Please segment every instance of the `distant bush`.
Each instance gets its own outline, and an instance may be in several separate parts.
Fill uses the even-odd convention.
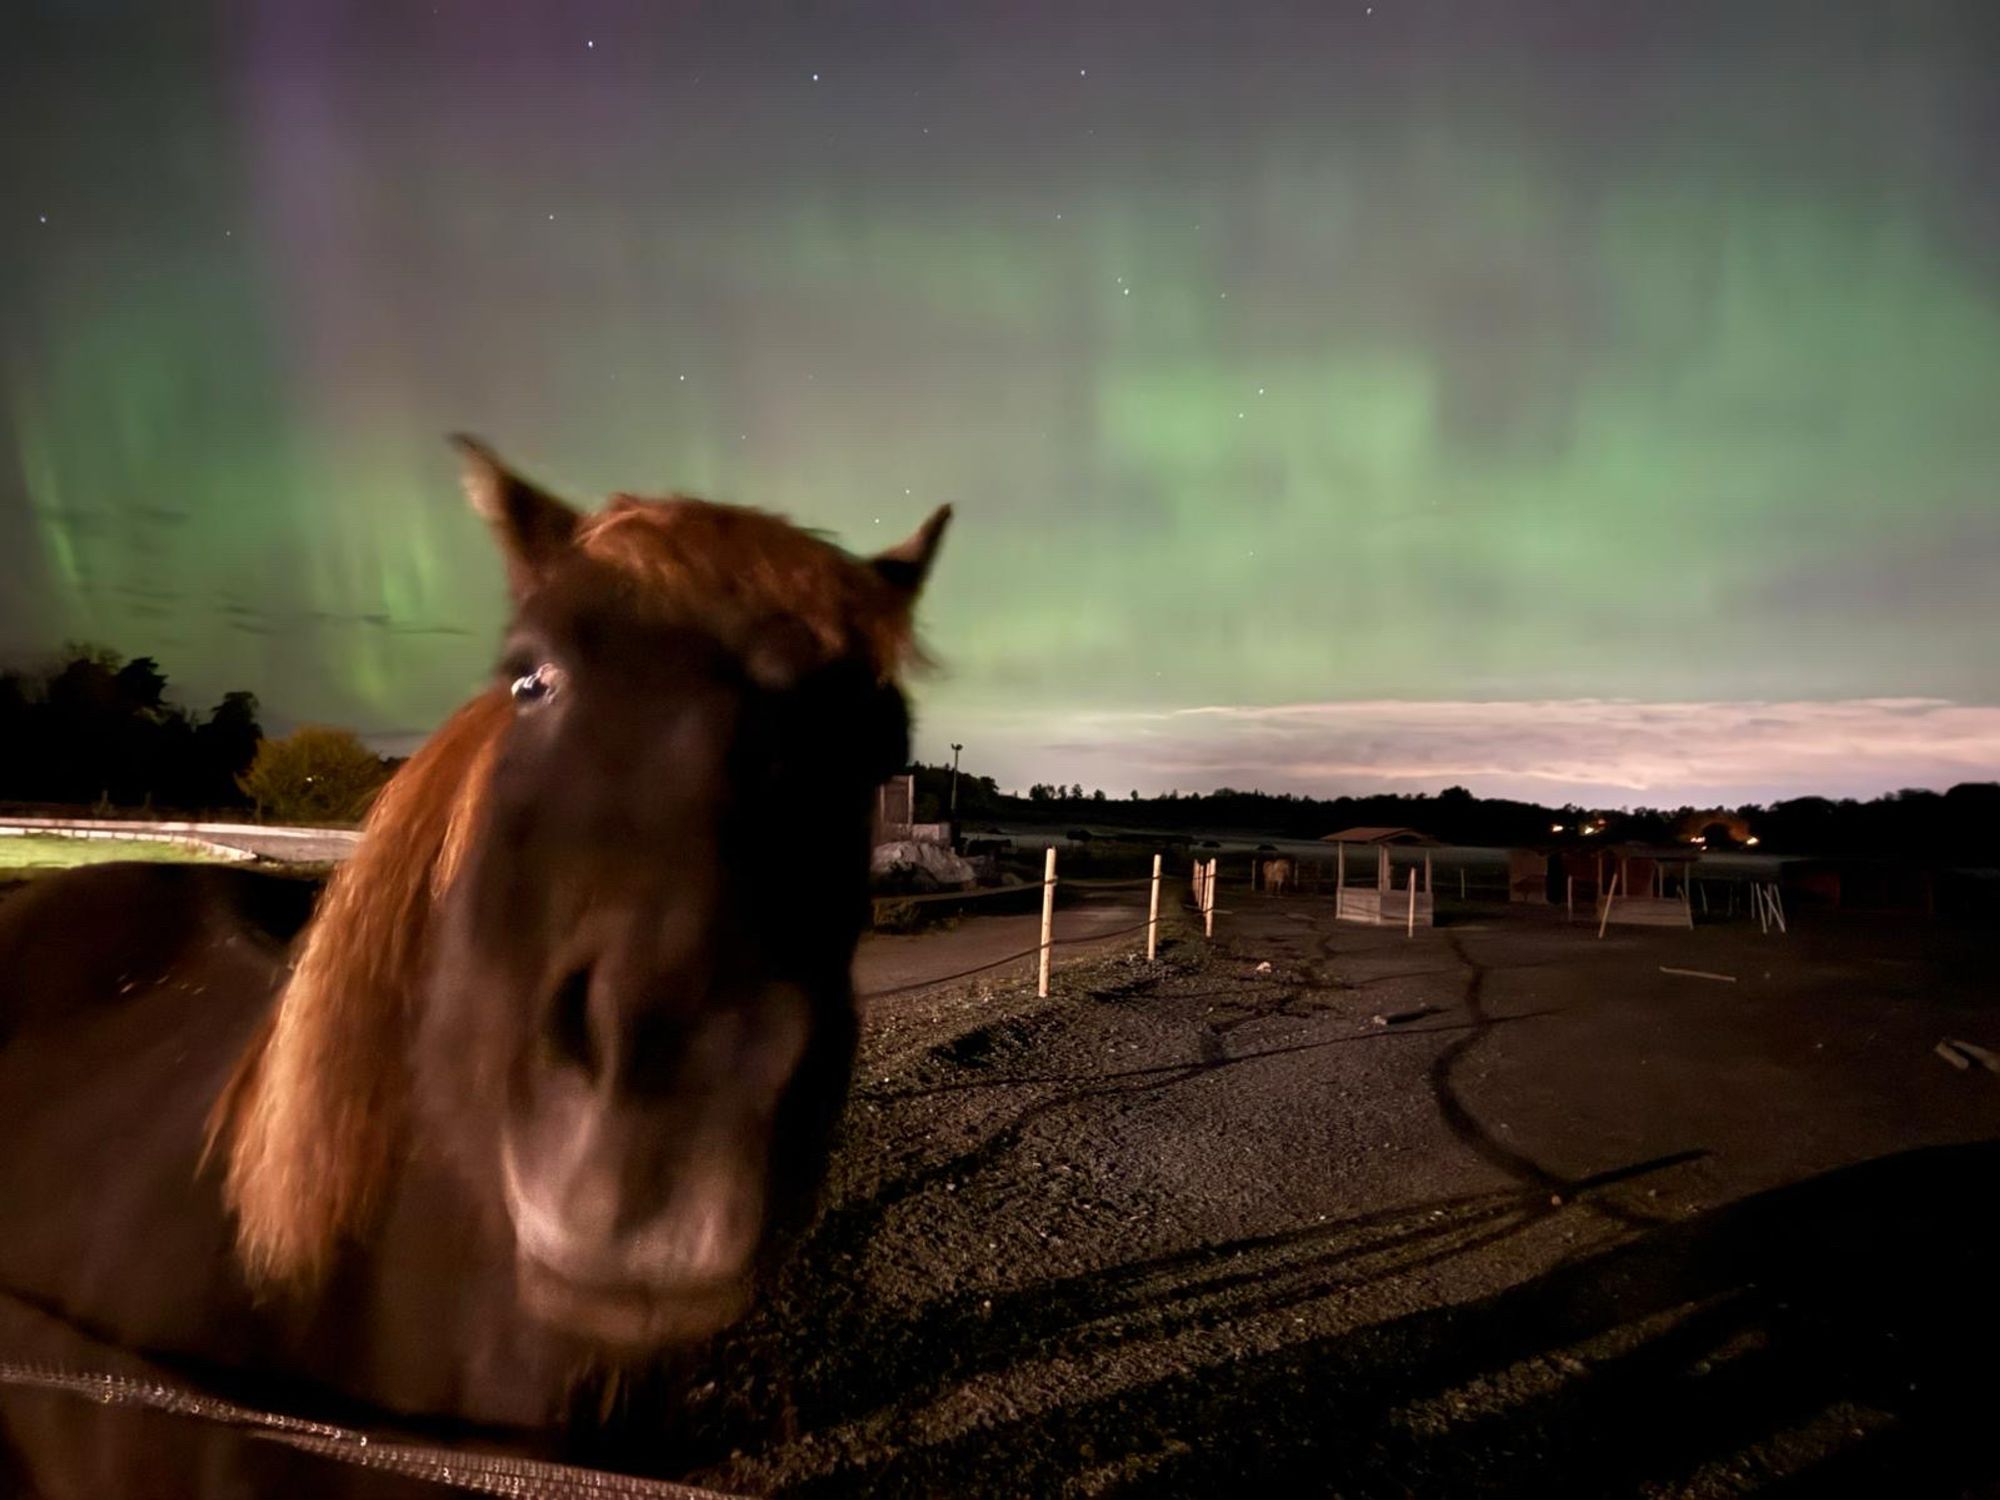
[[[358,819],[387,779],[389,767],[351,731],[325,726],[306,726],[283,738],[262,740],[248,771],[238,781],[243,792],[255,801],[261,815],[280,821],[334,822]]]

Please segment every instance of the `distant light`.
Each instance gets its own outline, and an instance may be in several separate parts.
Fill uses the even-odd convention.
[[[1755,846],[1760,843],[1760,839],[1756,836],[1749,836],[1745,841],[1747,846]]]
[[[1564,832],[1565,825],[1559,823],[1551,825],[1550,831],[1556,833]]]
[[[594,40],[590,40],[586,39],[586,49],[594,49]]]
[[[1079,68],[1079,77],[1087,76],[1087,70]]]
[[[817,83],[820,79],[820,75],[816,72],[811,74],[811,81]]]
[[[1601,830],[1596,827],[1584,827],[1580,830],[1584,836],[1593,836]]]

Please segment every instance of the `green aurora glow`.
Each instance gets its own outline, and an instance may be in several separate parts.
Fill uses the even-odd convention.
[[[661,20],[532,16],[474,43],[446,24],[298,23],[273,6],[244,37],[165,27],[116,57],[45,16],[23,38],[43,50],[33,146],[13,145],[1,314],[0,541],[11,553],[0,645],[19,651],[79,635],[158,655],[195,696],[250,685],[280,721],[332,718],[392,738],[422,731],[479,680],[502,609],[497,566],[457,498],[440,433],[465,427],[572,494],[678,489],[778,508],[863,548],[891,542],[942,499],[960,511],[925,617],[947,673],[925,689],[925,753],[964,737],[1003,778],[1194,786],[1213,770],[1307,790],[1467,778],[1462,760],[1409,772],[1393,722],[1369,729],[1374,758],[1176,756],[1177,710],[1399,700],[1534,705],[1583,699],[1772,704],[1928,696],[1976,708],[1998,702],[2000,223],[1972,165],[1993,138],[1991,36],[1978,7],[1941,7],[1889,49],[1785,7],[1754,39],[1725,27],[1608,38],[1600,51],[1486,50],[1421,27],[1304,65],[1284,25],[1222,53],[1223,98],[1187,105],[1203,59],[1168,36],[1118,49],[1086,23],[969,58],[929,33],[876,54],[855,35],[775,28],[704,63]],[[1979,727],[1956,760],[1861,756],[1851,788],[1976,772],[2000,740]],[[1472,783],[1507,791],[1533,773],[1501,756]],[[1570,788],[1634,787],[1610,764],[1577,767]],[[1813,790],[1771,765],[1728,790]],[[1662,772],[1660,799],[1725,788]]]

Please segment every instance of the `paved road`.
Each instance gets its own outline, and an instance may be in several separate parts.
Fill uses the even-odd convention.
[[[222,846],[280,862],[317,865],[336,863],[350,855],[360,836],[356,831],[213,822],[113,820],[75,818],[11,817],[0,819],[0,827],[35,833],[63,833],[85,837],[132,837],[188,840]]]

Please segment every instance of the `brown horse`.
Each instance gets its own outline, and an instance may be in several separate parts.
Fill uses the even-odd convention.
[[[516,607],[494,684],[455,714],[384,790],[358,850],[307,915],[311,890],[273,876],[151,866],[107,866],[35,884],[0,907],[0,1361],[161,1373],[249,1404],[427,1434],[476,1428],[487,1440],[565,1433],[579,1378],[693,1343],[731,1322],[811,1209],[849,1077],[857,1026],[848,970],[864,918],[872,789],[907,757],[907,718],[897,679],[914,654],[911,612],[949,513],[941,509],[903,546],[865,561],[765,513],[686,500],[617,499],[583,516],[462,440],[468,496],[498,534]],[[157,1417],[124,1421],[71,1398],[0,1386],[0,1479],[52,1494],[235,1492],[278,1484],[268,1446]]]

